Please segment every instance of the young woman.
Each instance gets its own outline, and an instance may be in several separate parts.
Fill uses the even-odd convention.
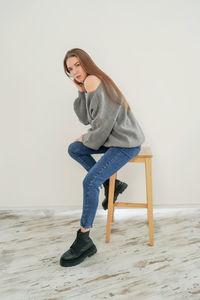
[[[86,125],[90,124],[91,126],[88,131],[69,145],[68,150],[69,155],[83,166],[88,172],[83,181],[83,206],[79,229],[75,240],[68,250],[60,257],[60,265],[65,267],[79,264],[87,257],[94,255],[97,251],[96,247],[89,235],[90,230],[93,226],[93,223],[98,205],[99,195],[99,188],[104,184],[106,197],[102,205],[107,210],[109,178],[140,152],[141,145],[145,140],[145,136],[128,103],[123,95],[112,79],[101,70],[97,66],[86,52],[79,48],[75,48],[68,51],[64,58],[64,70],[68,77],[72,79],[75,85],[78,89],[78,96],[75,100],[73,106],[79,120]],[[116,201],[118,194],[123,192],[128,185],[116,179],[114,199]],[[104,153],[104,155],[96,162],[91,154]]]

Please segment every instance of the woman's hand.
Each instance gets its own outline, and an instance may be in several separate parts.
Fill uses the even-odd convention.
[[[74,84],[75,84],[79,91],[84,92],[86,92],[86,90],[83,83],[76,81],[78,80],[73,79]]]
[[[82,135],[77,139],[74,141],[78,141],[82,142]]]

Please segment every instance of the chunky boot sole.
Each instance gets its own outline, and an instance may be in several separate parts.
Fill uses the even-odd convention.
[[[117,196],[118,198],[119,193],[123,193],[123,192],[127,187],[129,185],[123,182],[121,182],[117,187],[114,193],[114,199],[113,203],[115,203],[117,200]],[[102,205],[105,211],[106,210],[108,209],[108,200],[105,201],[105,199],[102,203]]]
[[[61,258],[60,261],[60,265],[64,267],[68,267],[77,265],[84,261],[86,257],[90,257],[96,253],[97,251],[97,249],[95,245],[92,246],[92,247],[87,250],[78,257],[74,259],[70,260],[65,260]]]

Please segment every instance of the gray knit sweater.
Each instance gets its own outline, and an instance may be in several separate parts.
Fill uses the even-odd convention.
[[[92,128],[89,128],[87,133],[82,135],[82,141],[84,145],[97,151],[101,146],[109,147],[113,146],[120,147],[125,147],[129,148],[139,146],[145,141],[145,137],[141,128],[139,124],[133,114],[130,108],[127,114],[125,104],[120,105],[115,103],[107,97],[101,82],[94,91],[90,92],[84,92],[78,91],[78,98],[75,99],[74,104],[74,110],[78,117],[81,122],[86,125],[90,124]]]

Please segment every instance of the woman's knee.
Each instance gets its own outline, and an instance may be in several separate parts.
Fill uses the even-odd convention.
[[[68,152],[70,155],[74,155],[72,154],[77,153],[80,146],[79,143],[80,145],[80,143],[76,141],[72,143],[68,146]]]
[[[85,189],[89,189],[87,188],[92,189],[98,188],[101,184],[98,185],[97,179],[96,181],[93,176],[90,176],[90,174],[87,174],[84,179],[83,182],[83,188]]]

